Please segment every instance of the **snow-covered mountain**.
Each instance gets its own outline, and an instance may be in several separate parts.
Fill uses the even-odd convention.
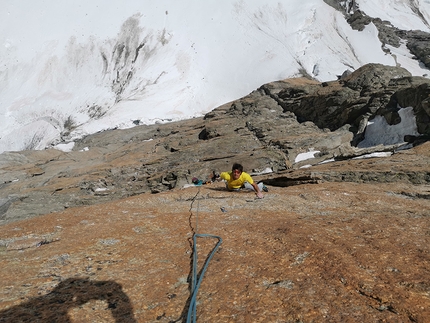
[[[347,21],[347,17],[359,10],[368,16],[390,22],[393,27],[403,30],[421,30],[430,33],[430,0],[349,0],[345,1],[301,0],[208,0],[202,1],[146,0],[107,1],[0,0],[0,149],[0,153],[7,150],[42,149],[49,145],[71,141],[84,135],[111,128],[121,128],[198,116],[220,105],[245,95],[265,83],[286,78],[305,75],[321,81],[334,80],[346,70],[353,70],[367,63],[397,64],[420,76],[428,74],[428,69],[410,53],[403,41],[398,47],[381,43],[375,23],[367,24],[362,31],[354,30]]]

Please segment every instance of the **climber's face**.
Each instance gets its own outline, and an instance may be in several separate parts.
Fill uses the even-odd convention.
[[[242,172],[239,170],[232,170],[232,176],[234,180],[240,179],[239,178]]]

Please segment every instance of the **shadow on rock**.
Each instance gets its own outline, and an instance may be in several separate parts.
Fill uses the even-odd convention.
[[[81,306],[90,301],[95,300],[99,300],[106,301],[107,305],[106,310],[109,310],[116,322],[136,322],[133,312],[132,306],[128,297],[123,291],[121,285],[113,281],[92,281],[88,279],[70,278],[60,283],[52,292],[43,296],[33,298],[21,304],[0,312],[0,322],[14,323],[23,322],[72,322],[69,316],[68,311],[74,308]]]

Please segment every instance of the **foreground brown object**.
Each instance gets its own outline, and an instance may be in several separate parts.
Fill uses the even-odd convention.
[[[75,208],[1,226],[0,235],[4,246],[0,250],[0,322],[181,322],[188,311],[192,248],[191,239],[194,232],[218,235],[224,240],[210,263],[199,291],[197,307],[198,322],[430,322],[430,215],[429,187],[424,185],[395,184],[320,183],[287,187],[271,187],[263,200],[257,200],[252,192],[225,192],[221,183],[154,194],[145,194],[102,205]],[[216,239],[198,239],[199,269],[215,244]]]

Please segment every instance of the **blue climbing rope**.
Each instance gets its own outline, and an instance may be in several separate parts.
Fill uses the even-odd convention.
[[[192,279],[191,298],[186,321],[188,323],[195,323],[197,319],[196,316],[196,302],[198,290],[203,279],[205,273],[210,261],[222,242],[221,237],[209,234],[202,234],[194,233],[193,238],[193,258]],[[198,276],[197,264],[198,260],[197,245],[197,238],[213,238],[218,239],[218,241],[206,260],[201,272],[200,276]],[[197,231],[197,224],[198,216],[199,202],[198,205],[196,219],[196,233]]]

